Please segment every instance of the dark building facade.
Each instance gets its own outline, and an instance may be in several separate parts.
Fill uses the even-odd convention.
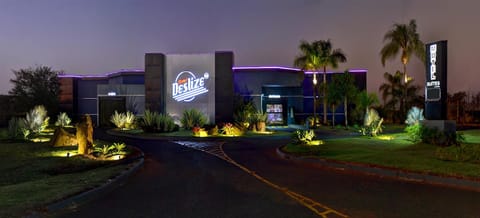
[[[313,85],[312,78],[313,72],[307,72],[294,68],[268,66],[258,67],[234,67],[233,52],[217,52],[209,55],[167,55],[159,53],[145,54],[145,70],[124,70],[99,76],[59,75],[61,86],[61,110],[66,112],[75,117],[84,114],[90,114],[98,124],[104,126],[111,125],[109,119],[115,110],[120,112],[131,111],[141,116],[146,109],[170,114],[178,118],[178,113],[174,110],[182,110],[186,108],[197,108],[210,115],[210,123],[232,121],[234,95],[239,95],[254,102],[258,110],[267,113],[269,125],[284,125],[296,123],[303,123],[307,117],[313,115]],[[365,90],[367,70],[349,70],[354,76],[358,90]],[[322,116],[323,110],[320,106],[322,96],[318,96],[316,112],[318,116]],[[201,80],[202,87],[197,90],[188,81]],[[336,120],[342,121],[343,108],[338,108]],[[327,81],[336,73],[327,72]],[[317,74],[317,78],[321,80],[321,74]],[[332,112],[328,111],[328,115],[333,116]],[[203,60],[209,64],[202,64]]]

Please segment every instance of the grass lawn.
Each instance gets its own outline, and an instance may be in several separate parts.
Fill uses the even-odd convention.
[[[480,163],[470,162],[444,161],[436,158],[435,153],[438,147],[432,145],[421,143],[412,143],[404,133],[397,133],[395,134],[384,134],[377,138],[359,137],[353,137],[324,140],[324,144],[319,146],[306,146],[290,144],[283,148],[284,152],[305,156],[310,156],[328,159],[379,165],[404,169],[408,170],[428,173],[452,175],[453,176],[473,177],[480,178]],[[463,131],[467,143],[480,144],[480,130]]]
[[[0,217],[16,217],[24,215],[33,209],[38,209],[47,204],[64,198],[97,186],[103,183],[125,169],[126,165],[113,165],[111,161],[96,161],[86,158],[78,156],[66,157],[67,153],[76,154],[76,147],[53,148],[46,143],[34,143],[26,142],[16,143],[0,141],[0,184]]]

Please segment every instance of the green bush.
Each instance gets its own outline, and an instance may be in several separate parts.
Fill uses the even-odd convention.
[[[175,130],[176,128],[176,124],[175,126],[174,120],[170,115],[166,114],[158,114],[156,117],[155,123],[156,127],[156,132],[171,132]]]
[[[234,122],[240,124],[246,128],[250,127],[252,117],[256,112],[257,110],[254,103],[251,99],[242,97],[243,96],[235,96],[234,101],[234,112],[233,116]]]
[[[195,127],[200,127],[204,125],[207,121],[207,118],[199,111],[193,108],[192,109],[188,109],[184,111],[181,120],[182,127],[187,130],[192,130],[194,126]]]
[[[417,124],[410,125],[405,128],[405,132],[406,132],[410,140],[414,142],[419,142],[422,138],[421,134],[422,132],[422,125],[419,123],[415,123]]]
[[[41,132],[48,126],[49,122],[49,117],[47,116],[47,112],[44,106],[42,105],[37,105],[30,111],[26,114],[25,123],[25,129],[27,129],[30,133],[34,133],[37,134]]]
[[[465,141],[464,137],[462,134],[458,134],[455,132],[448,133],[450,132],[439,131],[438,129],[434,128],[430,128],[422,126],[420,129],[420,136],[422,140],[422,142],[438,146],[444,146],[459,145]]]
[[[67,114],[68,113],[63,112],[61,113],[57,116],[57,121],[55,123],[56,126],[59,126],[64,127],[70,125],[71,121],[71,120]]]
[[[23,137],[23,130],[25,127],[25,119],[23,118],[13,117],[9,120],[8,127],[8,138],[13,139],[19,139],[22,135]],[[28,134],[27,135],[28,137]]]
[[[175,125],[174,120],[170,115],[166,114],[160,114],[157,112],[152,112],[148,110],[146,110],[143,117],[139,119],[139,124],[143,131],[152,133],[159,132],[170,132],[174,131],[178,128],[176,124]]]

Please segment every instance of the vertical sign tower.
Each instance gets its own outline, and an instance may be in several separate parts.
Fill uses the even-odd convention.
[[[436,42],[426,44],[426,75],[425,98],[425,114],[427,120],[447,120],[447,108],[446,104],[447,96],[447,41],[438,41]]]

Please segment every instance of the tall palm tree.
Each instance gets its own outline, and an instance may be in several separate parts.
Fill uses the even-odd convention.
[[[384,42],[387,42],[383,47],[380,52],[382,65],[385,66],[386,59],[391,59],[396,58],[399,52],[401,52],[401,61],[403,65],[403,77],[405,84],[408,80],[407,71],[406,67],[413,53],[423,62],[425,62],[425,47],[423,42],[421,41],[416,29],[417,29],[416,21],[413,19],[407,24],[399,24],[397,23],[393,25],[393,29],[389,30],[384,36]]]
[[[318,71],[323,68],[323,83],[322,87],[323,103],[323,122],[327,124],[327,101],[326,90],[327,86],[326,81],[326,73],[327,67],[337,68],[339,63],[347,62],[347,60],[345,55],[341,49],[333,49],[330,40],[318,40],[311,43],[302,40],[299,47],[301,51],[301,55],[297,56],[294,62],[294,66],[300,67],[304,70],[309,70]],[[316,79],[316,75],[314,72],[314,80]]]
[[[318,43],[315,41],[311,43],[301,40],[299,47],[301,54],[296,57],[294,61],[294,65],[300,68],[305,71],[314,71],[313,76],[313,101],[314,127],[318,126],[317,125],[316,112],[316,83],[317,81],[316,76],[316,72],[321,68],[320,61]]]
[[[337,74],[333,75],[332,80],[329,86],[329,90],[327,91],[337,92],[340,97],[341,101],[343,101],[344,110],[345,126],[347,129],[348,127],[348,101],[354,99],[356,95],[358,92],[358,90],[355,85],[355,80],[352,74],[349,73],[349,71],[346,71],[342,74]],[[327,93],[327,96],[330,96],[330,93]]]

